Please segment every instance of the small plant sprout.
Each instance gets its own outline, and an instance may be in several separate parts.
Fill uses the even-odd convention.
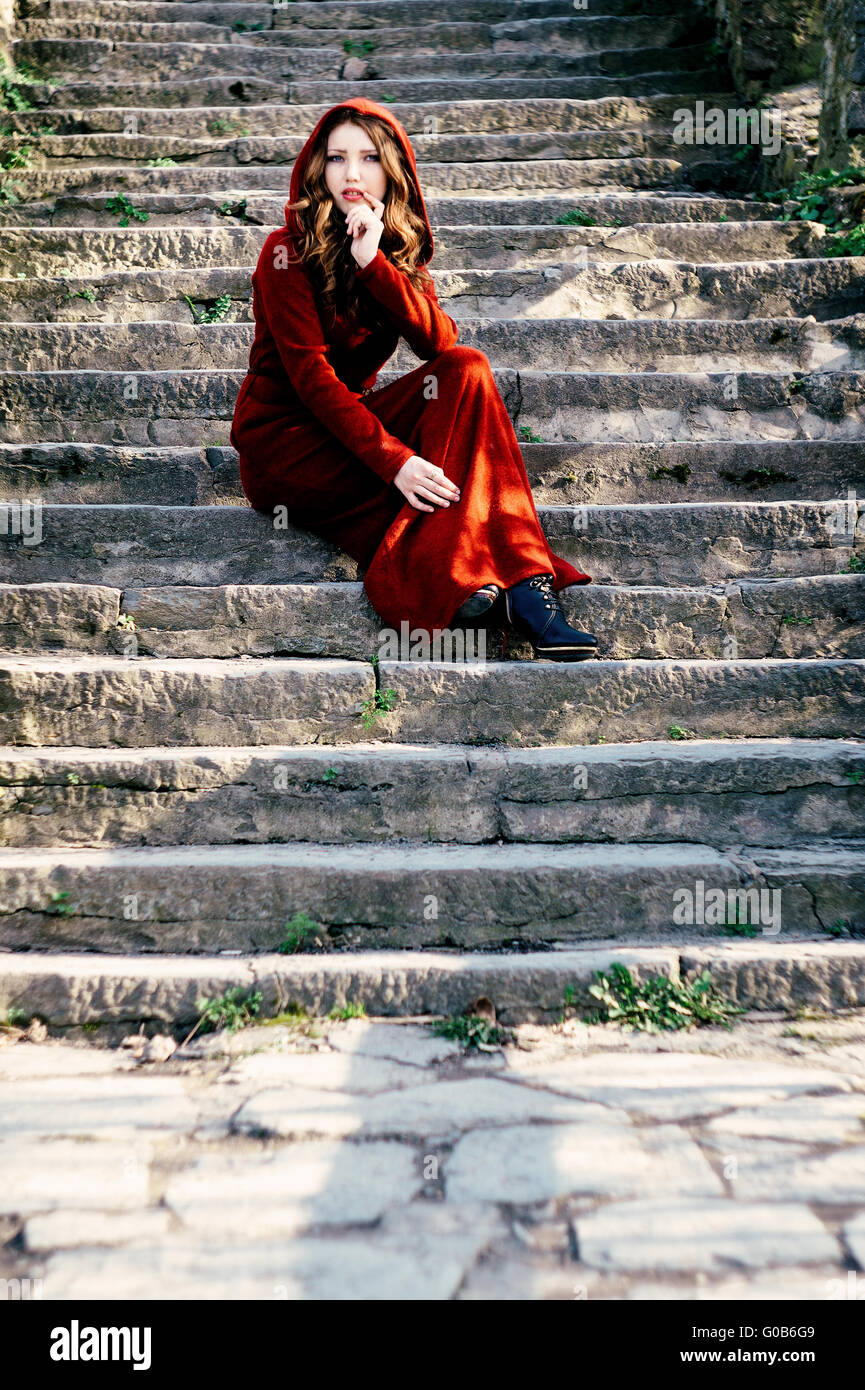
[[[850,558],[847,565],[842,568],[841,573],[861,573],[865,572],[865,557],[854,553]]]
[[[26,1027],[30,1020],[30,1016],[27,1011],[17,1006],[10,1006],[7,1011],[5,1023],[3,1026],[16,1029]]]
[[[235,986],[219,998],[210,1000],[199,999],[196,1004],[200,1016],[197,1023],[184,1040],[184,1044],[189,1042],[196,1032],[213,1032],[224,1028],[227,1033],[231,1034],[252,1023],[259,1012],[263,996],[261,991],[249,991],[240,986]]]
[[[572,225],[588,227],[597,225],[595,219],[578,207],[566,212],[555,219],[556,225]]]
[[[328,1018],[332,1021],[339,1021],[343,1022],[366,1017],[366,1010],[365,1005],[361,1002],[356,1003],[352,1002],[348,1002],[343,1006],[336,1006],[329,1011]]]
[[[668,735],[673,741],[680,741],[695,738],[694,732],[675,724],[669,726]]]
[[[122,227],[129,226],[132,219],[145,222],[149,219],[149,214],[141,209],[136,208],[128,197],[123,193],[113,195],[106,200],[105,210],[118,217],[118,225]]]
[[[328,767],[322,775],[321,780],[324,784],[331,785],[336,781],[338,774],[338,770],[334,767]]]
[[[232,300],[230,295],[226,293],[217,297],[210,306],[200,309],[188,295],[183,295],[191,310],[194,321],[197,325],[221,322],[225,318],[231,307]]]
[[[303,951],[313,938],[320,938],[323,930],[321,925],[312,920],[305,911],[297,911],[285,925],[283,941],[278,945],[277,950],[279,954],[295,954]]]
[[[81,781],[79,774],[73,771],[68,771],[66,775],[68,782],[73,785],[78,785]]]
[[[782,620],[784,626],[813,626],[814,621],[813,617],[796,614],[785,614]]]
[[[345,53],[350,56],[356,56],[363,57],[375,51],[376,45],[374,41],[367,39],[359,39],[346,38],[343,43],[343,48]]]
[[[362,702],[360,715],[365,730],[371,730],[380,716],[390,712],[395,708],[397,701],[397,693],[395,689],[391,688],[384,690],[377,690],[369,698]]]
[[[55,891],[51,896],[51,905],[50,910],[54,915],[67,916],[74,915],[76,910],[75,906],[69,902],[70,896],[69,891]]]
[[[134,615],[130,613],[121,613],[117,620],[117,627],[129,631],[135,631],[136,627]]]
[[[177,167],[177,162],[169,157],[159,157],[147,160],[147,166],[155,168],[170,167]]]
[[[519,427],[519,436],[521,441],[529,443],[543,443],[543,438],[539,435],[529,426],[523,425]]]

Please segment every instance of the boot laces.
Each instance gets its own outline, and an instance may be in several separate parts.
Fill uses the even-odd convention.
[[[543,595],[545,608],[552,612],[560,612],[561,608],[557,593],[552,587],[553,576],[548,574],[542,574],[531,577],[528,582],[530,587],[534,588]]]

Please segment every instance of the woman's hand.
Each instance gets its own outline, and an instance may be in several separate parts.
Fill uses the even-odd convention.
[[[364,190],[363,195],[365,202],[359,203],[351,209],[346,218],[347,232],[352,238],[351,253],[361,268],[369,264],[376,255],[384,228],[383,223],[384,203],[374,198]]]
[[[451,501],[458,501],[460,496],[459,489],[447,478],[442,469],[417,455],[412,455],[402,467],[393,480],[394,484],[416,509],[431,512],[435,510],[435,506],[448,506]]]

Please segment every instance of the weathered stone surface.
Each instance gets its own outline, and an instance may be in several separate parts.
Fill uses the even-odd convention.
[[[152,1146],[141,1139],[84,1143],[68,1139],[52,1139],[44,1135],[31,1139],[10,1137],[0,1141],[0,1156],[4,1177],[0,1192],[0,1213],[27,1217],[30,1213],[83,1209],[95,1211],[137,1209],[146,1204],[149,1196],[149,1165],[153,1155]]]
[[[21,1040],[16,1044],[0,1046],[0,1080],[28,1083],[33,1080],[46,1077],[62,1077],[71,1078],[109,1075],[117,1072],[131,1070],[131,1061],[118,1052],[82,1046],[78,1047],[65,1046],[52,1042],[36,1044]]]
[[[334,846],[281,844],[107,849],[0,850],[0,939],[6,946],[105,950],[274,951],[283,941],[287,921],[301,911],[321,925],[322,945],[331,949],[460,946],[606,941],[631,931],[650,943],[657,934],[675,942],[688,927],[707,940],[722,934],[736,907],[763,936],[816,930],[826,909],[854,918],[862,891],[865,851],[859,848],[776,851],[751,848],[726,854],[700,845],[621,845],[612,864],[605,845],[413,845],[408,863],[404,847],[382,844],[372,858],[364,844]],[[696,907],[700,884],[724,895],[723,915]],[[686,919],[681,889],[689,885],[691,922]]]
[[[439,741],[471,743],[508,739],[546,745],[664,738],[675,724],[700,737],[851,736],[861,731],[864,686],[862,662],[796,662],[778,661],[662,662],[658,663],[589,661],[566,667],[542,662],[482,666],[381,661],[379,670],[383,683],[397,692],[396,708],[381,721],[389,738],[425,742],[433,724]]]
[[[314,742],[328,726],[335,742],[357,742],[365,731],[359,718],[362,701],[372,697],[375,684],[371,666],[348,662],[278,661],[249,664],[242,662],[157,662],[129,657],[59,659],[10,657],[0,666],[0,735],[6,742],[102,746],[107,741],[132,748],[146,742],[183,744],[202,737],[213,743],[235,743],[253,726],[266,742]]]
[[[814,1157],[789,1156],[786,1144],[773,1145],[773,1152],[759,1151],[752,1153],[746,1142],[734,1146],[737,1158],[736,1174],[730,1179],[734,1194],[744,1200],[774,1200],[846,1205],[865,1202],[865,1146],[850,1145],[839,1151]],[[860,1098],[865,1114],[865,1093]]]
[[[616,1203],[577,1218],[577,1238],[582,1261],[601,1269],[720,1270],[732,1262],[750,1268],[838,1259],[838,1245],[807,1207],[784,1203],[759,1204],[707,1198],[700,1200]]]
[[[293,1055],[261,1053],[235,1063],[223,1079],[227,1084],[236,1083],[246,1092],[251,1086],[272,1087],[276,1085],[296,1086],[304,1089],[330,1091],[348,1091],[373,1094],[416,1085],[420,1078],[417,1068],[410,1068],[390,1059],[345,1053],[328,1053],[319,1052],[306,1055]]]
[[[197,1122],[198,1108],[179,1078],[136,1074],[132,1076],[42,1079],[28,1080],[26,1093],[17,1081],[0,1081],[0,1138],[8,1139],[21,1135],[95,1136],[109,1138],[154,1130],[191,1131]]]
[[[450,1299],[483,1249],[502,1233],[501,1219],[489,1208],[451,1210],[422,1200],[388,1213],[376,1230],[324,1240],[302,1239],[278,1243],[244,1244],[235,1240],[219,1245],[177,1241],[128,1252],[75,1251],[55,1255],[46,1266],[46,1287],[50,1280],[51,1299],[80,1298],[130,1299],[146,1297],[157,1287],[164,1298],[329,1300]]]
[[[694,1143],[673,1127],[660,1127],[644,1134],[588,1118],[586,1123],[550,1125],[514,1125],[484,1132],[479,1130],[460,1139],[444,1168],[447,1200],[456,1202],[484,1200],[520,1204],[529,1204],[570,1195],[621,1197],[639,1193],[643,1197],[678,1194],[721,1195],[723,1186]]]
[[[687,840],[722,847],[744,842],[793,845],[859,837],[865,791],[860,774],[865,752],[858,741],[781,740],[655,742],[570,748],[464,748],[446,746],[364,745],[342,749],[290,747],[120,750],[0,750],[0,840],[9,847],[190,843],[206,816],[210,843],[245,841],[379,842],[394,835],[422,841],[477,843],[494,840],[538,842]]]
[[[461,1044],[442,1037],[434,1036],[426,1029],[409,1025],[396,1025],[366,1020],[351,1020],[331,1027],[326,1036],[329,1044],[354,1062],[365,1059],[385,1059],[416,1067],[424,1067],[461,1056],[463,1050]]]
[[[120,591],[82,585],[45,584],[0,586],[0,641],[8,651],[65,650],[126,652],[133,629],[137,652],[158,657],[196,658],[294,654],[362,659],[381,646],[381,624],[358,583],[327,582],[314,584],[197,586],[181,585]],[[616,659],[737,656],[746,659],[784,656],[793,658],[854,657],[865,655],[865,577],[854,573],[742,582],[707,589],[600,585],[564,593],[563,608],[569,620],[599,633],[599,655]],[[465,654],[496,659],[502,650],[502,631],[494,627],[454,650],[457,660]],[[508,658],[532,659],[527,641],[508,640]]]
[[[262,1091],[247,1102],[233,1120],[235,1132],[299,1139],[311,1136],[401,1136],[443,1142],[467,1129],[493,1125],[521,1125],[533,1121],[572,1121],[591,1126],[606,1125],[619,1131],[628,1121],[623,1112],[521,1088],[491,1077],[423,1085],[369,1098],[311,1091],[300,1088]]]
[[[158,1242],[168,1235],[171,1224],[171,1213],[166,1210],[147,1208],[127,1212],[77,1211],[68,1209],[29,1217],[24,1228],[23,1241],[25,1249],[31,1252],[54,1251],[66,1249],[76,1250],[82,1247],[101,1247],[139,1245]]]
[[[684,949],[681,962],[684,975],[689,976],[709,970],[719,989],[744,1007],[754,1009],[793,1009],[805,1005],[813,1009],[829,1011],[860,1006],[865,1002],[865,956],[856,941],[786,943],[782,940],[773,943],[770,950],[758,941]],[[858,917],[858,909],[854,909],[853,921]],[[830,924],[836,919],[827,917]]]
[[[786,1099],[782,1102],[750,1109],[740,1109],[712,1120],[706,1129],[721,1142],[728,1142],[732,1151],[740,1148],[750,1153],[750,1139],[757,1138],[795,1141],[813,1137],[816,1142],[841,1144],[865,1139],[865,1097],[858,1093],[845,1095],[809,1096],[807,1100]]]
[[[206,1154],[168,1183],[163,1199],[187,1229],[206,1233],[210,1241],[233,1237],[246,1240],[272,1239],[318,1225],[350,1226],[375,1222],[390,1209],[411,1200],[424,1185],[415,1153],[407,1144],[376,1142],[355,1145],[313,1141],[256,1154]]]
[[[566,1062],[533,1064],[530,1054],[519,1067],[518,1078],[528,1085],[602,1104],[625,1108],[635,1113],[663,1120],[683,1120],[727,1110],[815,1092],[849,1090],[852,1083],[843,1077],[796,1065],[765,1064],[752,1071],[735,1061],[704,1055],[673,1055],[664,1060],[664,1083],[659,1085],[656,1059],[651,1055],[620,1055],[583,1058],[578,1067]]]

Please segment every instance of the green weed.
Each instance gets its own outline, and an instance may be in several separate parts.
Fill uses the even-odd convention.
[[[149,214],[141,209],[137,209],[126,195],[121,193],[108,198],[105,204],[105,210],[118,217],[118,225],[123,227],[129,226],[131,218],[143,222],[149,221]]]
[[[384,690],[377,689],[369,698],[362,702],[360,715],[365,730],[371,730],[380,716],[392,711],[395,707],[397,702],[397,693],[395,689],[389,688]]]
[[[430,1026],[434,1034],[452,1041],[458,1041],[468,1050],[494,1051],[511,1040],[512,1036],[509,1032],[491,1023],[486,1019],[472,1015],[461,1015],[449,1017],[435,1022]]]
[[[297,911],[285,925],[284,930],[284,940],[276,947],[279,954],[293,954],[302,952],[313,937],[321,936],[322,930],[321,925],[312,920],[305,911]]]
[[[366,1009],[364,1003],[354,1003],[350,1002],[341,1007],[335,1007],[330,1010],[328,1018],[333,1021],[348,1021],[353,1019],[366,1017]]]
[[[596,972],[596,983],[589,986],[589,993],[599,1004],[593,1022],[616,1024],[627,1031],[645,1031],[653,1033],[711,1025],[732,1026],[731,1018],[744,1011],[715,991],[708,969],[694,980],[687,982],[674,981],[665,976],[648,976],[638,984],[625,966],[615,963],[608,974],[601,971]]]
[[[230,1034],[252,1023],[259,1012],[263,996],[261,991],[250,992],[237,985],[218,999],[206,1000],[199,999],[195,1005],[201,1015],[193,1031],[212,1032],[223,1028]],[[186,1041],[193,1035],[189,1034]]]

